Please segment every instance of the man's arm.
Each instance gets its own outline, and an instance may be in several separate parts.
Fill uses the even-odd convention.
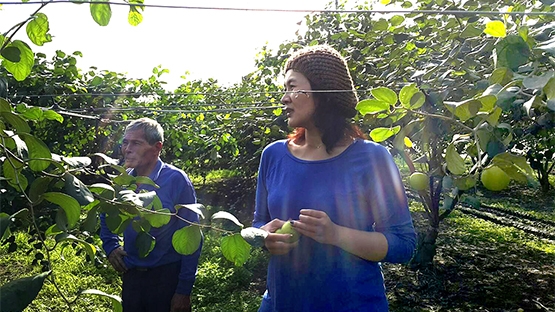
[[[191,306],[190,295],[183,295],[175,293],[173,297],[171,303],[171,311],[169,312],[191,312],[192,310]]]
[[[122,249],[124,248],[120,244],[120,237],[110,231],[106,224],[105,220],[106,216],[103,212],[100,215],[100,237],[103,243],[103,249],[108,257],[109,261],[116,271],[121,272],[126,272],[127,268],[122,258],[128,254]]]
[[[190,311],[190,296],[196,278],[198,263],[202,246],[202,240],[198,249],[192,255],[182,255],[181,260],[181,267],[178,284],[172,302],[172,311]],[[177,181],[172,185],[177,188],[176,190],[178,195],[175,199],[175,204],[189,204],[196,203],[196,194],[193,185],[185,174],[179,177],[179,181]],[[189,209],[181,209],[177,212],[179,216],[191,222],[198,223],[200,222],[198,215]],[[189,225],[186,221],[178,220],[178,229]]]

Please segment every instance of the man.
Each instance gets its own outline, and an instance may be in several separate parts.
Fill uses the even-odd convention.
[[[187,223],[174,217],[163,227],[151,229],[149,233],[155,238],[155,247],[145,258],[140,257],[136,245],[137,233],[130,224],[123,233],[124,246],[120,245],[119,237],[106,227],[105,215],[101,215],[101,229],[100,236],[109,261],[115,270],[123,274],[122,296],[124,312],[156,311],[165,312],[191,311],[190,295],[195,279],[201,247],[194,254],[187,256],[178,254],[172,246],[172,237],[175,231],[187,225]],[[164,139],[162,127],[154,120],[147,118],[142,118],[132,122],[126,128],[122,144],[122,152],[129,175],[149,177],[160,187],[156,189],[149,185],[139,185],[137,192],[141,190],[156,191],[164,207],[174,212],[176,204],[190,204],[196,202],[196,195],[191,182],[183,171],[171,165],[163,163],[159,158]],[[179,216],[198,223],[198,215],[187,209],[179,209]]]

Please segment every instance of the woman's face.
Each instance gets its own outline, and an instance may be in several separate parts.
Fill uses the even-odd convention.
[[[297,92],[300,91],[310,91],[311,89],[310,83],[304,75],[298,72],[292,70],[288,70],[285,76],[285,89],[286,91],[281,100],[281,101],[285,106],[285,112],[287,116],[289,126],[295,128],[295,127],[310,128],[314,126],[312,119],[312,116],[315,110],[314,98],[310,92]]]

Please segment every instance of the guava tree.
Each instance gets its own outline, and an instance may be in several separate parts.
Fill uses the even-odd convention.
[[[326,43],[335,47],[345,55],[362,99],[358,106],[361,126],[370,129],[370,139],[388,144],[405,159],[412,172],[419,171],[426,175],[430,182],[419,191],[429,223],[427,231],[421,234],[417,253],[413,261],[415,265],[430,263],[433,259],[439,224],[453,209],[463,194],[472,192],[484,169],[488,172],[482,180],[496,188],[501,188],[495,183],[490,184],[491,177],[535,184],[533,172],[521,151],[515,148],[513,112],[530,110],[552,114],[552,98],[553,45],[552,41],[553,15],[468,14],[464,11],[535,12],[550,11],[549,5],[539,2],[466,2],[456,3],[437,1],[393,2],[404,8],[415,10],[437,10],[437,13],[392,14],[388,16],[376,14],[317,14],[306,16],[307,32],[296,39],[281,45],[278,51],[259,61],[258,65],[279,70],[292,51],[301,46]],[[536,123],[542,114],[531,114],[526,117]],[[460,14],[442,14],[442,11],[459,10]],[[372,9],[366,5],[359,5],[358,9]],[[467,196],[467,201],[477,204],[476,200]]]
[[[373,98],[362,101],[358,106],[360,113],[372,115],[366,121],[373,125],[370,137],[378,142],[393,138],[393,146],[404,158],[413,172],[418,171],[425,172],[430,179],[426,188],[419,187],[419,193],[429,221],[428,231],[420,236],[417,252],[413,260],[414,265],[431,263],[435,254],[435,244],[440,223],[454,208],[463,193],[471,191],[480,178],[484,186],[494,190],[500,190],[507,186],[510,179],[531,184],[535,182],[532,170],[524,157],[513,152],[514,140],[510,109],[529,100],[528,93],[538,94],[538,100],[532,105],[548,107],[551,99],[549,81],[539,82],[541,75],[551,69],[542,62],[550,57],[532,37],[539,32],[533,19],[525,21],[517,16],[506,16],[499,20],[456,17],[443,17],[445,25],[453,25],[443,38],[431,38],[448,43],[449,49],[442,58],[422,51],[411,67],[416,71],[408,81],[399,83],[399,93],[384,87],[371,89]],[[410,38],[417,38],[427,23],[422,16],[415,16],[413,20],[417,26],[390,25],[385,31],[394,31],[398,28]],[[476,206],[476,199],[467,199]],[[413,49],[420,49],[414,44]]]
[[[221,249],[224,257],[239,266],[246,262],[250,254],[251,246],[262,246],[266,233],[258,229],[245,227],[231,213],[219,211],[209,217],[215,224],[189,222],[178,215],[178,209],[190,209],[203,218],[205,214],[201,204],[181,205],[174,207],[164,207],[154,191],[135,192],[138,184],[149,185],[155,190],[156,184],[147,177],[135,177],[128,174],[124,168],[118,165],[118,161],[100,153],[83,156],[67,157],[52,153],[43,141],[32,133],[29,123],[45,120],[62,121],[63,117],[52,110],[38,108],[42,114],[37,114],[34,106],[21,113],[14,111],[13,105],[0,97],[0,153],[3,174],[0,183],[3,194],[13,188],[19,195],[3,199],[0,215],[0,241],[10,244],[8,249],[12,251],[18,247],[13,235],[20,231],[26,232],[36,241],[34,254],[30,254],[42,268],[43,273],[30,277],[14,280],[0,287],[2,308],[8,311],[21,311],[37,296],[46,278],[53,284],[70,309],[77,299],[85,295],[100,295],[112,301],[114,311],[121,311],[120,297],[92,289],[71,293],[64,292],[64,285],[57,285],[56,272],[52,268],[52,254],[61,253],[64,248],[72,248],[82,251],[91,264],[98,262],[101,251],[90,238],[98,232],[99,214],[105,213],[107,226],[112,232],[121,234],[129,225],[138,232],[137,247],[141,257],[147,256],[157,243],[149,233],[151,229],[163,226],[174,217],[186,223],[185,227],[173,234],[172,243],[177,252],[184,254],[190,254],[197,250],[201,241],[201,228],[210,228],[224,234],[221,240]],[[79,178],[92,175],[102,182],[85,185]],[[96,157],[101,160],[93,162]]]

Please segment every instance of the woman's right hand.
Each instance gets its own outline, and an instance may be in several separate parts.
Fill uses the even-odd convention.
[[[286,221],[278,219],[274,219],[260,228],[265,230],[269,233],[265,240],[265,246],[271,254],[276,255],[281,255],[289,253],[293,248],[297,247],[298,241],[294,242],[290,242],[291,234],[278,234],[274,232],[281,228]]]

